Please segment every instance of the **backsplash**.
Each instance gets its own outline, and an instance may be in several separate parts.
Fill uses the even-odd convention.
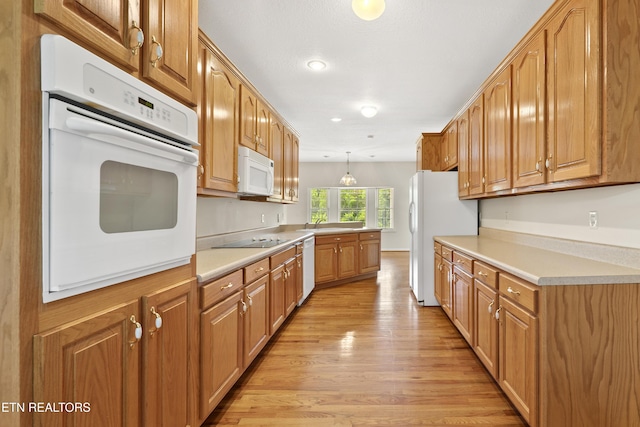
[[[197,238],[269,227],[276,227],[285,223],[284,205],[276,203],[256,202],[227,198],[215,198],[197,197],[197,225],[196,232]]]
[[[594,243],[633,248],[640,248],[640,184],[614,186],[497,198],[481,201],[481,226],[494,229]],[[590,212],[596,212],[597,222],[596,227],[590,227]]]

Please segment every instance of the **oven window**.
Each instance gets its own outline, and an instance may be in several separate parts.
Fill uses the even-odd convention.
[[[169,229],[175,227],[177,222],[178,200],[178,180],[176,175],[170,172],[163,171],[112,161],[106,161],[101,165],[100,178],[100,227],[106,233],[121,233],[139,231]]]

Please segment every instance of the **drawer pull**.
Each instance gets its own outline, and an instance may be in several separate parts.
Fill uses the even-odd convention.
[[[234,286],[233,283],[228,283],[227,285],[221,286],[221,288],[219,289],[223,290],[228,289]]]
[[[478,271],[478,275],[484,277],[488,277],[488,274],[481,271]]]
[[[518,296],[520,295],[520,291],[512,289],[513,288],[509,287],[507,288],[507,292],[511,294],[518,295]]]
[[[264,271],[264,267],[260,267],[260,268],[254,270],[255,273],[258,273]]]
[[[495,300],[492,300],[488,307],[488,313],[491,314],[492,314],[493,310],[493,306],[495,302]]]

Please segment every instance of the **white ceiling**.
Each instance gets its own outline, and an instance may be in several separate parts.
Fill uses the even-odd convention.
[[[300,135],[300,160],[304,162],[327,161],[346,161],[346,151],[351,151],[351,161],[415,161],[415,140],[421,132],[440,132],[500,62],[549,7],[554,0],[387,0],[385,13],[376,21],[362,21],[351,10],[351,0],[199,0],[199,22],[202,29]],[[379,111],[375,118],[365,119],[359,111],[363,104],[376,105]],[[305,66],[310,59],[321,59],[328,64],[325,70],[316,73]],[[331,122],[332,117],[343,118],[339,123]]]

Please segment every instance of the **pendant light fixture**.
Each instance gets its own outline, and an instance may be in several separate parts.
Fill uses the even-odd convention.
[[[381,16],[385,9],[385,0],[352,0],[352,8],[355,14],[360,18],[367,21],[375,20]]]
[[[348,186],[352,186],[356,184],[357,182],[354,176],[350,174],[349,169],[349,161],[350,151],[348,151],[347,153],[346,151],[347,157],[347,173],[341,178],[340,183],[341,185]]]

